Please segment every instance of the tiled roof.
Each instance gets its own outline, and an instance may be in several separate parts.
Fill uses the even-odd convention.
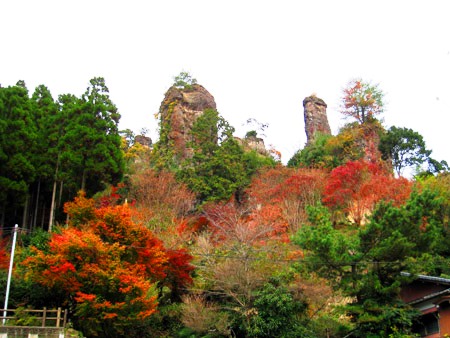
[[[425,281],[431,282],[439,284],[450,285],[450,279],[439,277],[430,276],[424,275],[414,275],[410,273],[406,272],[401,272],[401,275],[407,277],[416,277],[416,280]]]

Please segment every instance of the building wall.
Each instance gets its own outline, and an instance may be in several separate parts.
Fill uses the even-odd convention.
[[[440,324],[440,331],[441,337],[444,337],[446,334],[450,336],[450,306],[449,302],[445,302],[441,304],[439,308]]]

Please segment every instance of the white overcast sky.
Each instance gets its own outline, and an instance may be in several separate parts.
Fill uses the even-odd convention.
[[[47,85],[55,99],[61,94],[70,93],[79,96],[85,91],[91,78],[101,76],[105,78],[112,99],[122,116],[119,128],[137,132],[146,127],[153,141],[157,141],[157,122],[154,117],[167,90],[173,82],[173,77],[183,70],[191,73],[215,98],[219,113],[236,128],[236,137],[253,128],[243,125],[249,117],[268,124],[265,142],[282,152],[284,164],[298,149],[304,148],[305,140],[302,100],[314,92],[328,104],[328,119],[334,135],[345,122],[338,110],[343,87],[354,77],[378,84],[385,93],[386,109],[383,115],[385,126],[407,127],[419,132],[424,138],[435,159],[450,162],[450,1],[426,1],[344,0],[314,1],[193,0],[127,1],[17,0],[0,2],[0,84],[5,87],[24,79],[31,94],[39,84]]]

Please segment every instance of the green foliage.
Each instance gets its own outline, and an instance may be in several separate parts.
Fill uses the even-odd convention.
[[[197,83],[197,80],[190,75],[189,72],[182,71],[180,74],[174,77],[174,86],[178,87],[176,88],[189,89],[193,87],[191,86]]]
[[[232,136],[234,129],[214,110],[205,110],[204,114],[197,118],[191,130],[192,140],[188,145],[193,151],[192,157],[187,159],[182,165],[182,169],[177,174],[178,178],[188,185],[191,190],[196,193],[199,202],[226,200],[230,198],[234,192],[245,186],[248,182],[248,178],[244,162],[244,152],[237,142]]]
[[[250,138],[254,137],[253,138],[257,137],[257,131],[253,130],[249,131],[248,131],[245,136],[245,138]]]
[[[370,132],[372,129],[377,130],[382,127],[376,121],[372,121],[369,127],[361,125],[355,122],[344,125],[336,136],[324,134],[317,134],[314,140],[306,145],[305,148],[297,152],[288,162],[288,167],[323,168],[331,170],[349,161],[354,161],[363,158],[366,154],[366,144],[371,137]]]
[[[304,226],[293,238],[293,242],[310,251],[308,261],[309,269],[340,283],[334,284],[346,294],[356,300],[345,307],[355,324],[354,336],[363,337],[394,336],[399,332],[408,336],[413,320],[418,314],[399,300],[400,285],[408,281],[399,273],[406,271],[417,273],[438,275],[442,273],[448,273],[450,236],[449,225],[449,210],[447,201],[435,190],[425,189],[413,193],[405,205],[397,207],[384,203],[378,205],[365,228],[349,236],[348,231],[334,229],[325,208],[308,208],[311,226]],[[422,264],[430,257],[435,257],[428,264]]]
[[[380,138],[379,150],[381,151],[383,160],[390,160],[394,169],[398,176],[402,174],[403,169],[409,167],[420,166],[428,160],[435,161],[430,158],[431,151],[426,149],[425,142],[420,134],[408,128],[400,128],[393,126]],[[443,169],[438,167],[437,172]]]
[[[301,318],[307,307],[305,303],[295,299],[286,287],[276,282],[274,282],[264,284],[263,288],[255,293],[255,297],[254,306],[257,314],[251,318],[247,334],[248,337],[312,337],[304,327],[304,323],[302,323]]]
[[[5,88],[0,87],[0,188],[0,207],[9,207],[14,210],[16,208],[21,206],[25,201],[29,186],[33,181],[36,176],[36,171],[35,158],[33,153],[37,138],[37,134],[36,127],[33,121],[33,114],[26,87],[19,85]],[[7,218],[6,221],[12,221]]]
[[[71,176],[79,178],[77,190],[82,189],[91,194],[105,188],[107,184],[116,185],[120,180],[124,170],[123,154],[121,150],[121,139],[118,129],[118,124],[120,117],[116,107],[109,98],[109,91],[103,78],[94,78],[80,100],[62,98],[62,109],[68,119],[61,142],[61,160],[64,166]]]
[[[357,251],[359,244],[359,240],[355,233],[348,231],[345,233],[334,228],[331,221],[331,216],[327,208],[320,206],[309,206],[307,209],[310,225],[303,226],[292,238],[293,242],[312,253],[308,260],[308,265],[312,271],[316,272],[335,283],[340,283],[340,286],[345,288],[350,281],[354,284],[354,271],[349,269],[360,257]]]
[[[375,338],[380,337],[413,337],[410,329],[412,322],[420,313],[401,302],[394,300],[386,304],[381,304],[373,300],[367,299],[360,305],[354,305],[349,307],[349,315],[355,319],[357,324],[356,329],[352,331],[352,337],[358,337],[362,338],[369,337]]]
[[[8,325],[15,326],[38,326],[42,324],[42,320],[40,320],[35,316],[34,316],[24,307],[18,307],[14,313],[14,317],[12,320],[8,320]]]
[[[334,136],[323,134],[317,134],[314,140],[310,143],[306,145],[304,149],[300,150],[296,153],[293,156],[287,163],[288,167],[322,168],[332,169],[338,166],[342,163],[342,160],[337,157],[335,151],[329,146],[329,142]]]

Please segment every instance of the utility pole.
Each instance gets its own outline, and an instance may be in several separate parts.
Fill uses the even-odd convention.
[[[10,288],[12,273],[14,257],[15,248],[17,236],[18,224],[15,224],[13,237],[13,241],[11,251],[10,263],[9,268],[7,283],[7,287],[5,297],[5,301],[3,319],[3,325],[5,325],[6,321],[8,303]]]

